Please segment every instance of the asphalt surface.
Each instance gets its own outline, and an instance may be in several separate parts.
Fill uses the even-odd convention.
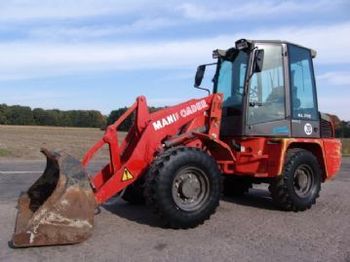
[[[323,184],[320,198],[312,209],[301,213],[285,212],[275,209],[264,184],[257,186],[246,196],[233,199],[223,199],[215,215],[203,225],[191,230],[173,230],[159,227],[159,222],[145,206],[133,206],[117,198],[113,199],[101,208],[102,212],[95,217],[95,228],[92,237],[83,243],[75,245],[50,247],[13,249],[9,245],[14,226],[17,211],[16,204],[19,193],[27,189],[40,174],[36,172],[44,169],[45,162],[37,161],[0,161],[0,261],[164,261],[326,261],[350,261],[350,158],[344,158],[341,171],[335,180]],[[97,169],[96,164],[91,169]]]

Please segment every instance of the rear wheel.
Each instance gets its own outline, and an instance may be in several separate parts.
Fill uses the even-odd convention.
[[[301,149],[293,149],[288,151],[283,173],[282,175],[274,179],[269,188],[273,200],[279,207],[286,210],[301,211],[308,209],[315,203],[317,198],[318,198],[321,187],[321,176],[322,174],[321,169],[316,157],[311,152]]]
[[[169,227],[176,228],[189,228],[194,227],[208,219],[215,211],[219,203],[221,191],[220,174],[215,160],[206,153],[197,149],[192,148],[180,147],[171,149],[159,156],[150,169],[146,177],[146,184],[145,191],[146,201]]]

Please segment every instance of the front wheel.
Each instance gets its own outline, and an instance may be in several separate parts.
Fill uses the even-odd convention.
[[[173,228],[189,228],[194,227],[208,219],[215,211],[219,203],[221,192],[221,177],[215,160],[206,153],[202,151],[192,148],[181,147],[168,150],[159,156],[150,169],[146,177],[146,186],[145,191],[146,197],[146,201],[161,218],[166,225]]]
[[[121,197],[124,200],[131,204],[136,205],[141,205],[145,204],[144,191],[144,179],[145,178],[141,177],[134,183],[128,186],[123,193]]]
[[[319,194],[321,187],[321,178],[322,172],[317,159],[311,152],[301,149],[293,149],[288,151],[283,172],[280,176],[276,177],[271,183],[269,188],[273,201],[281,208],[285,210],[302,211],[310,208],[314,204],[319,196]]]

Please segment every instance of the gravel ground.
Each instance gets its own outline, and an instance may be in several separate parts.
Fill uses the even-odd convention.
[[[313,209],[301,213],[285,212],[274,209],[265,185],[256,186],[247,196],[234,199],[223,199],[215,215],[203,225],[191,230],[176,230],[160,228],[157,220],[145,206],[132,206],[117,198],[113,199],[101,208],[102,212],[95,217],[96,225],[92,237],[85,242],[77,245],[35,248],[13,249],[9,247],[9,241],[14,228],[16,213],[16,201],[20,191],[26,190],[40,174],[36,172],[44,169],[44,163],[40,161],[0,161],[0,261],[182,261],[322,261],[350,261],[350,198],[349,194],[350,182],[350,158],[344,158],[342,169],[337,178],[333,181],[323,184],[321,195]]]

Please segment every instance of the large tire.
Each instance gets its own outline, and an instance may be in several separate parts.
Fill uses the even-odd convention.
[[[121,197],[124,200],[131,204],[136,205],[140,205],[145,204],[144,191],[144,177],[141,177],[134,183],[128,186],[123,193]]]
[[[206,153],[198,149],[182,147],[170,149],[163,153],[155,160],[146,177],[145,191],[146,203],[159,215],[166,226],[173,228],[192,228],[202,223],[210,217],[215,212],[220,200],[221,190],[221,182],[220,173],[215,160]]]
[[[299,149],[294,149],[288,150],[286,159],[282,175],[275,178],[271,183],[269,187],[272,198],[276,205],[282,209],[289,211],[303,211],[310,208],[314,204],[319,196],[319,193],[321,188],[322,172],[317,159],[312,153],[306,150],[297,148]]]
[[[252,189],[252,182],[248,179],[245,177],[238,177],[230,175],[226,175],[223,179],[223,195],[227,197],[234,197],[241,196],[248,192],[251,187]]]

